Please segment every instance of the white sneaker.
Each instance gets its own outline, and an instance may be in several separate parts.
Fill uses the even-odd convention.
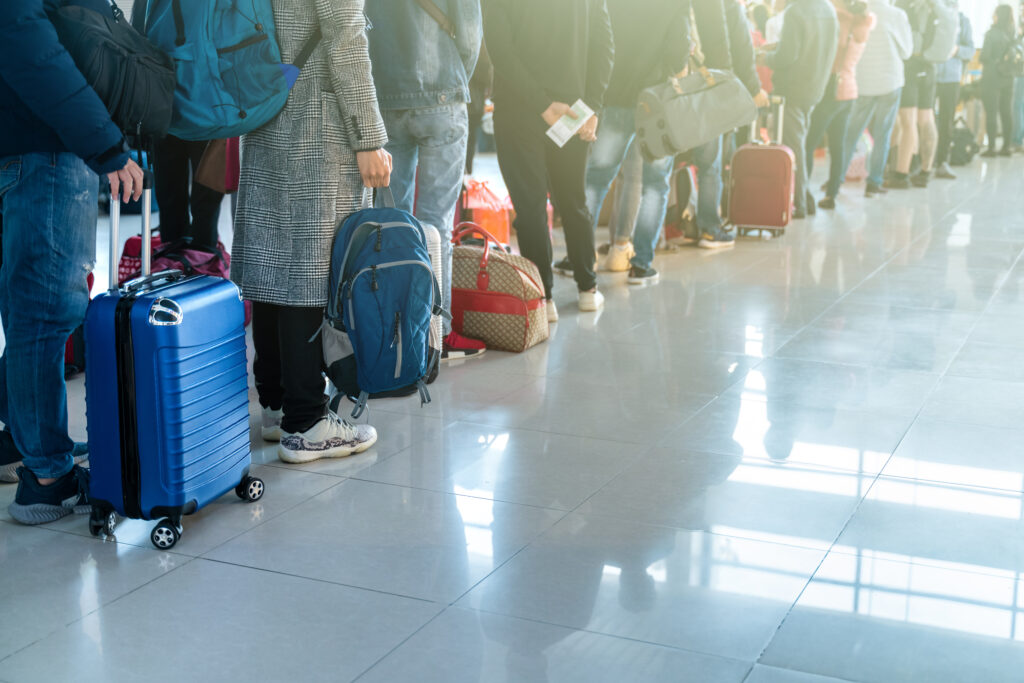
[[[579,294],[579,310],[583,312],[595,312],[601,310],[604,304],[604,297],[596,288],[591,291],[581,291]]]
[[[635,254],[635,252],[632,244],[628,242],[624,244],[616,243],[610,247],[607,255],[604,260],[603,269],[612,272],[624,272],[630,269],[630,262]]]
[[[328,412],[327,416],[305,432],[292,434],[284,432],[279,447],[279,458],[286,463],[308,463],[319,459],[342,457],[363,452],[372,447],[377,440],[377,432],[373,427],[365,424],[353,425],[345,421],[332,412]]]
[[[281,423],[283,416],[283,409],[273,410],[267,407],[262,407],[262,414],[261,436],[264,441],[273,442],[278,442],[282,439]]]
[[[555,304],[553,300],[547,300],[546,304],[547,318],[549,324],[557,323],[559,319],[559,315]]]

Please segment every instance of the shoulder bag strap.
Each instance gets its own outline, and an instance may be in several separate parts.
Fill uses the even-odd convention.
[[[318,27],[306,42],[294,61],[293,66],[300,70],[304,67],[310,57],[322,38],[322,30]]]
[[[454,40],[456,37],[456,29],[454,24],[444,12],[431,0],[416,0],[417,4],[435,21],[438,23],[442,30]]]

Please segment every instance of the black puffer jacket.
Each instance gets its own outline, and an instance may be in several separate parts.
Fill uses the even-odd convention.
[[[741,81],[753,95],[758,93],[761,87],[756,68],[755,56],[749,25],[746,19],[744,9],[739,0],[691,0],[699,38],[707,67],[714,69],[731,70]]]
[[[51,153],[70,152],[78,156],[98,173],[107,173],[123,167],[129,157],[123,150],[123,135],[113,123],[102,101],[88,84],[58,39],[57,35],[44,10],[68,4],[81,4],[97,10],[109,11],[108,3],[68,2],[51,0],[0,0],[0,157],[29,153]]]
[[[689,34],[689,18],[686,4],[676,0],[607,0],[615,48],[614,66],[605,99],[607,105],[626,107],[635,106],[640,90],[656,84],[681,71],[686,67],[690,49]]]
[[[989,86],[1012,87],[1014,79],[1013,75],[1004,72],[1000,64],[1015,39],[1010,32],[999,26],[992,26],[986,33],[980,57],[983,68],[983,80]]]

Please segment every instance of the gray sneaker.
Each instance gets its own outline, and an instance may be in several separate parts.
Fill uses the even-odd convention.
[[[286,463],[306,463],[325,458],[336,458],[364,452],[375,444],[378,438],[376,430],[371,426],[363,424],[354,425],[347,422],[332,412],[328,412],[326,416],[305,432],[295,433],[283,432],[278,451],[279,458]]]

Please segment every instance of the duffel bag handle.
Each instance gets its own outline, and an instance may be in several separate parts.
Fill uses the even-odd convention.
[[[484,238],[483,254],[480,260],[477,281],[477,289],[483,291],[489,289],[489,275],[487,271],[489,256],[490,244],[493,243],[502,249],[501,243],[490,233],[479,225],[469,222],[463,222],[456,226],[452,239],[453,244],[461,245],[463,238],[473,234],[478,234]]]

